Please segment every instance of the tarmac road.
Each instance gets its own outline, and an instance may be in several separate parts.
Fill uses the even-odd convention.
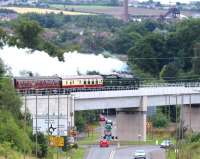
[[[145,151],[147,156],[147,159],[165,159],[165,152],[162,148],[161,150],[158,146],[147,146],[143,145],[145,146],[133,146],[126,148],[117,149],[115,155],[113,159],[134,159],[134,153],[136,150],[141,149]]]
[[[115,150],[115,147],[113,146],[108,147],[110,148],[100,148],[99,146],[95,146],[91,148],[90,148],[89,152],[86,158],[87,159],[110,159],[111,152]]]
[[[165,152],[164,150],[159,148],[159,146],[154,146],[144,145],[142,146],[129,146],[131,147],[126,146],[124,147],[118,148],[115,146],[111,146],[108,148],[100,148],[99,146],[95,146],[91,148],[86,159],[134,159],[133,153],[134,155],[135,150],[141,149],[145,151],[147,155],[147,159],[165,159]]]

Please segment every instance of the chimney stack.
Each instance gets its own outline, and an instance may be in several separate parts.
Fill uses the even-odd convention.
[[[124,13],[123,20],[126,22],[128,22],[128,0],[124,0]]]

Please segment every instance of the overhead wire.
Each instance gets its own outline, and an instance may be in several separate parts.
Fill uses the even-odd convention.
[[[178,60],[182,59],[186,60],[199,59],[200,59],[200,57],[196,56],[190,57],[191,56],[179,57],[176,56],[172,57],[141,57],[127,56],[126,60],[124,57],[124,59],[120,59],[121,61],[134,60],[132,61],[139,60]]]

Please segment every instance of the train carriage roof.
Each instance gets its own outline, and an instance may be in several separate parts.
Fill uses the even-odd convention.
[[[99,75],[76,75],[72,76],[65,76],[61,78],[64,80],[77,79],[103,79],[103,77]]]
[[[60,80],[61,78],[57,76],[37,76],[29,77],[31,76],[27,77],[21,77],[23,76],[19,77],[21,76],[17,77],[13,77],[14,79],[19,80],[39,80],[37,79],[44,80]]]

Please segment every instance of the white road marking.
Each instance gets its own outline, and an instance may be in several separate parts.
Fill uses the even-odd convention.
[[[116,150],[112,150],[110,154],[109,159],[113,159],[116,152]]]

